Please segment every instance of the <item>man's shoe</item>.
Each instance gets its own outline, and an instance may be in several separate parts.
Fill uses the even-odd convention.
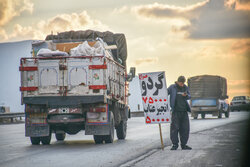
[[[169,150],[177,150],[178,146],[179,145],[173,145],[171,149]]]
[[[181,146],[182,148],[182,150],[192,150],[192,148],[187,145]]]

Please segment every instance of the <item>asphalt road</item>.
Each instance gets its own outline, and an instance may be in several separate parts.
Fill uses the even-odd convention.
[[[45,145],[31,146],[29,139],[24,136],[24,124],[20,124],[0,125],[0,166],[8,167],[12,167],[16,166],[20,167],[25,166],[25,167],[34,166],[72,166],[70,167],[78,166],[99,167],[120,166],[125,164],[130,161],[160,148],[160,142],[158,125],[145,125],[143,117],[129,119],[128,126],[127,140],[117,140],[117,137],[113,144],[109,144],[95,145],[92,136],[85,136],[83,131],[75,135],[67,135],[65,141],[58,143],[53,135],[51,145]],[[203,120],[202,119],[194,120],[190,117],[191,125],[191,132],[193,134],[235,122],[239,122],[247,119],[250,114],[246,112],[236,112],[231,113],[230,118],[217,119],[216,117],[211,117],[207,116],[207,118]],[[169,124],[163,124],[162,127],[165,146],[170,146],[171,143],[169,137]]]
[[[247,138],[248,126],[248,120],[245,121],[235,122],[210,129],[194,133],[191,134],[189,142],[193,149],[191,150],[183,150],[179,149],[175,151],[170,150],[171,146],[165,148],[165,150],[158,150],[149,156],[143,156],[122,166],[125,167],[127,166],[132,167],[246,167],[250,167],[249,152],[249,138]]]

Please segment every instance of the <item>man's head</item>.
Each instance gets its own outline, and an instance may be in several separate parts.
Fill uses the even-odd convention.
[[[179,76],[177,80],[177,84],[181,87],[183,87],[186,80],[184,76]]]

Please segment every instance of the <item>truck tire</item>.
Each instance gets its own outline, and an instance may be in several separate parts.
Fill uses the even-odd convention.
[[[104,140],[104,136],[102,135],[94,135],[94,140],[96,144],[102,144]]]
[[[197,116],[192,117],[195,119],[196,119],[199,117]]]
[[[110,134],[109,135],[105,135],[104,137],[105,143],[113,143],[114,137],[114,117],[112,111],[110,114]]]
[[[202,119],[205,119],[205,113],[202,113],[201,115]]]
[[[126,137],[127,125],[127,121],[123,120],[125,121],[121,121],[116,130],[116,132],[118,139],[125,139]]]
[[[31,140],[32,145],[39,145],[40,143],[40,137],[30,137],[30,142]]]
[[[58,142],[59,141],[64,141],[66,134],[64,133],[56,133],[55,136]]]
[[[41,141],[43,145],[49,145],[51,140],[51,134],[48,136],[40,137]]]

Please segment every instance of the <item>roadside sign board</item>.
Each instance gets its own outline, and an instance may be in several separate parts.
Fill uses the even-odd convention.
[[[139,77],[141,93],[143,104],[144,113],[146,124],[151,124],[170,123],[171,121],[171,117],[169,104],[168,99],[167,84],[166,86],[165,72],[152,72],[150,73],[143,73],[139,74]]]

